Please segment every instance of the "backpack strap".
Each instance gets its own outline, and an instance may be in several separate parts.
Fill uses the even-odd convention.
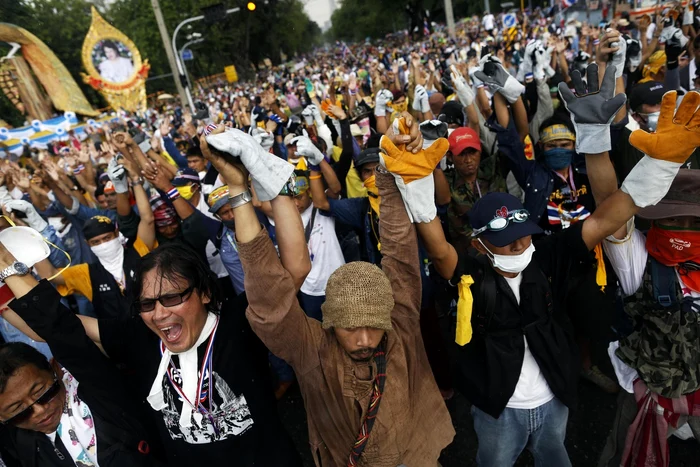
[[[650,256],[650,267],[652,283],[652,288],[654,301],[664,308],[670,307],[678,303],[677,296],[677,289],[678,283],[675,268],[663,265],[654,258]]]

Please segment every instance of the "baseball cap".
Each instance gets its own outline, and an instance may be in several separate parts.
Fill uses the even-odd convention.
[[[663,83],[650,81],[644,83],[638,84],[632,88],[629,99],[630,108],[633,112],[638,111],[642,104],[653,105],[660,105],[663,96],[667,90]]]
[[[289,134],[287,134],[284,139],[283,142],[285,146],[288,146],[292,144],[291,141],[298,135],[291,133]]]
[[[358,168],[366,164],[375,162],[379,162],[379,154],[380,148],[369,148],[364,150],[360,153],[355,161],[355,167]]]
[[[84,237],[88,240],[103,234],[108,233],[115,232],[117,227],[110,218],[100,215],[92,217],[85,222],[83,226],[83,231]]]
[[[448,139],[450,147],[450,152],[453,154],[459,154],[467,148],[472,148],[481,151],[481,144],[479,137],[473,129],[469,127],[461,127],[454,130],[450,135]]]
[[[472,229],[476,230],[485,226],[492,220],[499,217],[508,217],[510,213],[520,210],[524,211],[525,209],[521,202],[517,198],[507,193],[493,192],[485,195],[474,204],[469,214],[470,221]],[[540,234],[544,231],[534,222],[528,218],[523,222],[510,221],[505,229],[497,231],[487,230],[478,235],[478,238],[485,239],[493,245],[497,247],[503,247],[512,243],[518,239],[530,235]]]
[[[208,197],[207,202],[209,206],[209,213],[215,213],[222,207],[228,203],[229,199],[229,190],[227,185],[224,185],[217,188],[210,193]]]
[[[177,187],[180,186],[184,186],[190,183],[196,183],[200,185],[201,181],[198,174],[195,170],[188,167],[183,169],[178,170],[172,182],[173,186]]]
[[[355,137],[364,136],[368,133],[365,128],[364,132],[363,130],[359,125],[355,124],[351,124],[350,128],[352,136]]]
[[[638,215],[642,218],[653,220],[663,219],[671,217],[688,216],[700,217],[700,171],[695,169],[680,169],[671,186],[666,196],[660,202],[655,205],[644,208],[639,211]]]
[[[108,180],[104,186],[103,191],[104,194],[110,194],[115,192],[115,188],[113,183],[111,180],[109,182]]]

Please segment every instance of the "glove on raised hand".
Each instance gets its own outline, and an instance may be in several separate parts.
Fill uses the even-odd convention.
[[[273,134],[262,128],[256,127],[251,127],[250,133],[258,144],[260,144],[265,151],[269,152],[270,148],[274,145],[275,136]]]
[[[556,72],[555,71],[552,67],[551,65],[551,61],[553,50],[554,52],[554,47],[549,47],[545,49],[545,54],[544,58],[545,64],[545,72],[548,78],[550,78],[554,76]]]
[[[393,96],[392,92],[387,89],[381,89],[377,94],[375,100],[375,107],[374,112],[375,116],[380,117],[386,116],[387,104],[393,100]]]
[[[481,60],[482,65],[480,70],[475,72],[475,77],[487,85],[492,93],[500,92],[510,104],[516,102],[518,98],[524,91],[525,87],[506,71],[501,62],[496,58],[488,55]]]
[[[450,74],[453,86],[459,100],[464,107],[467,107],[473,103],[475,98],[474,91],[463,76],[453,64],[450,68]]]
[[[612,46],[618,47],[618,50],[612,54],[612,59],[610,64],[616,68],[615,75],[615,79],[622,77],[626,59],[627,47],[627,42],[621,34],[619,40],[611,45]]]
[[[129,189],[128,184],[128,180],[126,176],[126,171],[123,165],[118,164],[116,158],[112,158],[108,166],[107,173],[110,180],[113,183],[116,193],[120,194],[124,193],[128,193]]]
[[[587,67],[587,74],[588,90],[578,70],[572,71],[571,78],[576,90],[575,96],[564,82],[559,83],[559,92],[566,108],[569,112],[576,131],[576,152],[583,154],[596,154],[611,150],[610,126],[616,114],[626,104],[626,94],[615,95],[615,69],[607,66],[601,87],[599,90],[598,68],[597,64],[593,63]]]
[[[313,110],[311,109],[312,105],[308,106],[302,111],[302,115],[307,126],[310,126],[314,124],[314,119]]]
[[[533,65],[533,75],[536,80],[541,81],[545,79],[545,71],[550,62],[551,58],[552,57],[547,54],[547,50],[544,46],[542,42],[538,40],[533,51],[534,62]]]
[[[313,118],[316,124],[316,126],[320,128],[321,125],[323,125],[323,119],[320,110],[316,105],[312,104],[307,107],[311,110]]]
[[[416,85],[414,92],[414,97],[412,106],[414,110],[424,113],[429,112],[430,110],[428,93],[424,86],[420,85]]]
[[[405,144],[397,146],[386,136],[382,136],[379,147],[383,150],[380,154],[380,164],[394,176],[409,216],[412,222],[426,223],[434,219],[437,213],[434,196],[433,171],[450,147],[446,138],[439,138],[431,145],[415,154],[407,150]],[[406,135],[409,131],[404,118],[397,118],[394,122],[393,126],[395,133]]]
[[[311,165],[318,166],[324,159],[323,153],[315,146],[308,136],[297,136],[291,140],[291,144],[296,145],[296,154],[305,157]]]
[[[276,156],[265,151],[253,137],[237,129],[228,129],[222,133],[205,136],[207,143],[218,150],[225,152],[235,157],[239,157],[241,161],[253,178],[253,185],[260,201],[268,201],[274,199],[281,191],[294,171],[294,166]]]
[[[640,129],[633,131],[629,139],[630,144],[644,153],[645,155],[630,172],[620,188],[630,195],[639,208],[657,204],[667,193],[680,168],[700,144],[700,113],[697,109],[700,104],[700,94],[694,91],[688,92],[675,110],[677,94],[675,90],[663,94],[659,121],[655,132],[649,133]]]
[[[516,79],[520,82],[525,82],[525,76],[530,73],[533,73],[535,64],[532,59],[534,52],[537,46],[538,40],[529,41],[524,50],[524,54],[522,62],[521,62],[516,75]]]
[[[9,212],[15,211],[16,212],[22,212],[27,216],[23,220],[28,226],[41,233],[48,225],[48,224],[38,213],[32,204],[24,200],[13,200],[6,203],[4,207]]]

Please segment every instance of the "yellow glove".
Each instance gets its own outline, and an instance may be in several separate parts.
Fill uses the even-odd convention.
[[[437,215],[434,197],[434,189],[433,172],[449,148],[449,144],[446,138],[440,138],[434,141],[431,145],[415,154],[407,150],[405,143],[397,146],[386,136],[382,136],[380,146],[383,151],[380,155],[380,164],[394,176],[412,222],[428,223]],[[394,131],[399,134],[406,135],[410,134],[410,130],[406,125],[405,119],[402,117],[395,120],[394,125]]]
[[[677,95],[676,91],[671,91],[664,94],[661,105],[661,110],[657,127],[655,132],[649,133],[640,129],[633,131],[629,138],[630,144],[652,158],[683,164],[700,144],[700,112],[696,111],[700,103],[700,93],[692,91],[685,95],[677,111],[675,110]]]
[[[700,144],[700,113],[697,109],[700,104],[700,93],[692,91],[685,95],[678,109],[675,109],[677,92],[673,91],[664,94],[657,128],[652,134],[642,130],[635,130],[630,136],[630,144],[644,153],[645,157],[638,162],[625,179],[621,187],[622,191],[630,195],[636,206],[642,208],[657,204],[667,193],[681,166]]]

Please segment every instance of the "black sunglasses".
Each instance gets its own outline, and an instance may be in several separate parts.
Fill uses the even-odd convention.
[[[9,419],[1,423],[6,424],[18,425],[23,423],[30,419],[33,414],[33,407],[38,404],[44,406],[51,402],[57,395],[60,389],[60,381],[56,378],[53,383],[40,397],[35,400],[35,402],[28,406],[26,408]]]
[[[134,307],[138,313],[149,312],[154,311],[156,302],[160,302],[163,307],[172,307],[180,304],[187,300],[190,294],[193,290],[195,286],[190,286],[182,292],[164,295],[153,299],[147,299],[134,302]]]

